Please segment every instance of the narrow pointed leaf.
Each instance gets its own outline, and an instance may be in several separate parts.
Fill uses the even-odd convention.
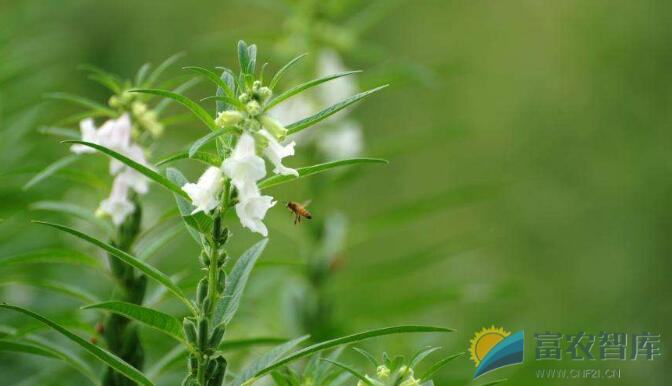
[[[387,84],[358,94],[357,94],[323,110],[311,116],[291,124],[286,127],[290,135],[313,125],[325,119],[343,109],[366,97],[387,87]]]
[[[21,188],[25,191],[31,188],[40,182],[53,175],[64,168],[70,165],[79,159],[79,156],[75,154],[72,154],[59,159],[49,165],[44,169],[34,176]]]
[[[306,167],[297,168],[299,175],[299,177],[284,175],[275,175],[260,181],[258,185],[260,189],[265,189],[295,180],[302,177],[306,177],[315,174],[324,172],[337,167],[357,164],[376,163],[388,164],[387,160],[376,158],[351,158],[353,159],[348,159],[329,162]]]
[[[192,78],[184,82],[171,90],[174,93],[179,94],[183,93],[187,91],[199,83],[200,83],[200,79],[196,78]],[[171,103],[176,100],[169,98],[165,98],[157,103],[153,110],[157,113],[163,112]],[[191,117],[191,114],[188,115]]]
[[[276,369],[294,361],[320,351],[343,345],[369,339],[376,337],[396,334],[411,333],[451,332],[455,330],[448,328],[425,326],[397,326],[377,329],[342,337],[333,339],[312,345],[270,364],[255,374],[257,377],[268,373]]]
[[[459,353],[453,354],[439,361],[434,364],[419,378],[421,382],[429,380],[433,375],[450,362],[455,359],[466,354],[463,352]]]
[[[200,161],[208,165],[220,167],[222,163],[221,158],[217,155],[205,152],[197,152],[190,156],[188,151],[184,151],[172,155],[167,157],[156,163],[156,166],[161,166],[178,160],[187,159],[192,159]]]
[[[226,88],[218,87],[216,91],[216,96],[220,97],[225,95],[229,98],[235,99],[235,101],[230,101],[233,103],[226,102],[222,100],[217,100],[216,105],[216,112],[219,113],[227,110],[231,110],[240,103],[235,95],[236,83],[233,75],[231,71],[227,69],[222,69],[222,73],[220,78],[227,86]]]
[[[60,92],[46,93],[45,96],[46,98],[71,102],[82,106],[87,108],[104,114],[110,117],[114,117],[118,114],[115,111],[104,105],[89,99],[80,96],[67,93]]]
[[[198,118],[212,130],[218,130],[214,120],[206,110],[195,102],[183,95],[171,91],[158,89],[133,89],[128,91],[130,92],[143,93],[156,95],[172,99],[186,107]]]
[[[149,63],[144,63],[140,68],[137,73],[135,79],[135,85],[140,86],[143,84],[151,68],[151,64]]]
[[[355,347],[353,347],[353,351],[354,350],[366,358],[374,367],[378,367],[378,362],[372,354],[371,354],[367,351],[363,349]]]
[[[68,128],[56,127],[42,127],[38,129],[38,133],[57,136],[66,138],[71,139],[80,139],[80,133],[76,130]]]
[[[139,371],[115,355],[93,344],[73,333],[59,324],[41,315],[20,307],[7,304],[0,304],[0,308],[3,308],[20,312],[37,320],[52,328],[70,340],[74,342],[98,359],[121,374],[134,381],[140,384],[148,386],[154,386],[152,382],[148,379]]]
[[[369,385],[373,385],[373,383],[361,373],[358,371],[346,365],[336,361],[325,358],[321,358],[322,361],[325,361],[343,369],[344,370],[348,372],[357,378],[364,383]]]
[[[216,305],[213,317],[215,325],[223,324],[226,325],[231,321],[238,308],[247,282],[255,263],[267,245],[268,239],[264,239],[258,242],[245,252],[237,261],[227,278],[224,296],[220,299]]]
[[[185,52],[180,52],[171,56],[166,59],[155,68],[151,73],[147,79],[147,83],[146,84],[150,86],[154,84],[165,71],[167,69],[185,55]]]
[[[190,197],[180,187],[171,182],[168,178],[141,164],[129,158],[106,147],[96,144],[82,141],[69,140],[62,143],[73,143],[85,145],[95,149],[121,162],[171,191],[185,198]]]
[[[232,383],[232,386],[240,386],[244,384],[251,384],[250,380],[254,379],[264,369],[276,362],[290,351],[303,342],[307,340],[310,337],[306,335],[292,340],[274,348],[253,360],[235,379]]]
[[[250,74],[254,74],[256,68],[257,50],[257,45],[253,44],[247,47],[248,64],[246,73]]]
[[[247,73],[247,70],[249,66],[249,54],[246,43],[244,41],[240,40],[238,43],[238,56],[240,67],[241,72],[243,73]]]
[[[54,263],[83,266],[87,266],[98,270],[102,270],[102,266],[98,260],[92,257],[75,250],[71,250],[56,248],[49,248],[12,255],[0,258],[0,267],[7,265],[16,264]]]
[[[270,109],[274,106],[295,95],[306,90],[331,80],[361,72],[361,70],[355,70],[353,71],[349,71],[337,73],[322,77],[303,83],[291,88],[272,99],[268,103],[265,107],[266,110]]]
[[[89,367],[78,358],[67,352],[57,347],[48,345],[34,340],[24,341],[0,339],[0,351],[7,351],[24,353],[41,356],[49,358],[62,360],[87,378],[95,385],[101,385],[97,377]]]
[[[277,71],[276,73],[271,80],[268,87],[273,90],[281,79],[285,72],[294,65],[294,64],[307,55],[307,53],[303,53],[290,61]]]
[[[145,274],[152,279],[163,285],[174,294],[193,311],[194,307],[192,303],[186,297],[180,288],[172,282],[168,276],[152,266],[123,251],[74,229],[58,224],[40,221],[35,221],[35,223],[52,227],[70,234],[99,247],[120,260],[132,266]]]
[[[194,66],[190,66],[186,67],[183,67],[183,69],[192,71],[203,76],[209,80],[213,83],[219,88],[223,89],[226,95],[230,98],[235,98],[235,94],[227,82],[214,72],[208,69],[202,67]]]
[[[109,301],[88,305],[80,309],[100,309],[121,315],[164,333],[172,337],[181,342],[183,342],[182,325],[178,319],[172,316],[159,311],[148,308],[135,304],[119,301]]]
[[[428,347],[424,349],[423,349],[416,353],[410,361],[409,363],[409,367],[413,369],[420,363],[428,356],[434,352],[440,350],[440,347]]]
[[[224,134],[232,132],[234,128],[225,128],[216,130],[211,132],[195,141],[189,149],[188,154],[191,159],[198,151],[201,147],[214,140],[220,136]]]

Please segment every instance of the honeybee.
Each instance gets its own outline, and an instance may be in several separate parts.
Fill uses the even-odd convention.
[[[293,201],[289,201],[286,206],[294,213],[294,224],[300,223],[302,217],[308,219],[312,219],[312,214],[305,207],[309,205],[310,201],[302,204]]]

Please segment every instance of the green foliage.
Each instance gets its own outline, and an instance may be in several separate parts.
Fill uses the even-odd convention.
[[[148,386],[153,386],[153,383],[148,379],[139,371],[113,354],[89,342],[73,333],[59,324],[43,316],[26,309],[16,306],[6,304],[2,303],[0,307],[22,313],[47,325],[78,345],[82,348],[107,365],[113,368],[130,379],[140,384]]]
[[[334,168],[350,165],[372,163],[379,163],[386,164],[389,162],[383,159],[371,158],[355,158],[329,162],[311,166],[297,168],[299,175],[299,177],[284,175],[275,175],[260,181],[259,188],[264,189],[268,188],[295,180],[301,177],[305,177],[324,172]]]

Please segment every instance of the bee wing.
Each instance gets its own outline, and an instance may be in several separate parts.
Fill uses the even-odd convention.
[[[301,206],[305,208],[306,207],[308,207],[312,201],[312,199],[310,199],[301,204]]]

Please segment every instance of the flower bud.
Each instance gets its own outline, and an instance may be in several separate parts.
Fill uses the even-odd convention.
[[[261,106],[258,101],[254,100],[250,100],[246,105],[246,109],[248,113],[252,116],[254,116],[258,115],[261,111]]]
[[[198,328],[198,347],[203,351],[207,349],[208,347],[208,323],[207,319],[202,319],[199,321]]]
[[[388,378],[390,374],[390,370],[387,366],[383,365],[381,365],[377,367],[376,371],[378,378],[383,379]]]
[[[247,103],[250,99],[250,98],[249,94],[245,93],[243,93],[239,95],[239,101],[243,103]]]
[[[271,97],[272,95],[272,91],[270,88],[266,87],[261,87],[258,92],[258,94],[262,101],[264,101]]]
[[[284,138],[287,134],[287,130],[280,122],[266,114],[261,117],[261,122],[264,127],[272,134],[277,138],[280,139]]]
[[[241,112],[232,110],[228,110],[220,113],[219,114],[216,119],[215,122],[218,127],[223,128],[233,126],[237,124],[244,119],[244,115]]]
[[[203,278],[199,281],[197,289],[197,300],[198,304],[202,304],[206,298],[207,297],[208,285],[208,280],[207,278]]]
[[[254,80],[252,87],[253,91],[258,91],[260,88],[262,84],[261,81],[257,80],[255,82]]]
[[[183,331],[188,343],[193,344],[197,343],[197,336],[196,327],[192,319],[190,318],[184,318],[183,321]]]
[[[214,349],[218,347],[222,340],[224,336],[225,332],[225,326],[221,325],[217,327],[216,327],[213,332],[210,338],[209,343],[210,347]]]

